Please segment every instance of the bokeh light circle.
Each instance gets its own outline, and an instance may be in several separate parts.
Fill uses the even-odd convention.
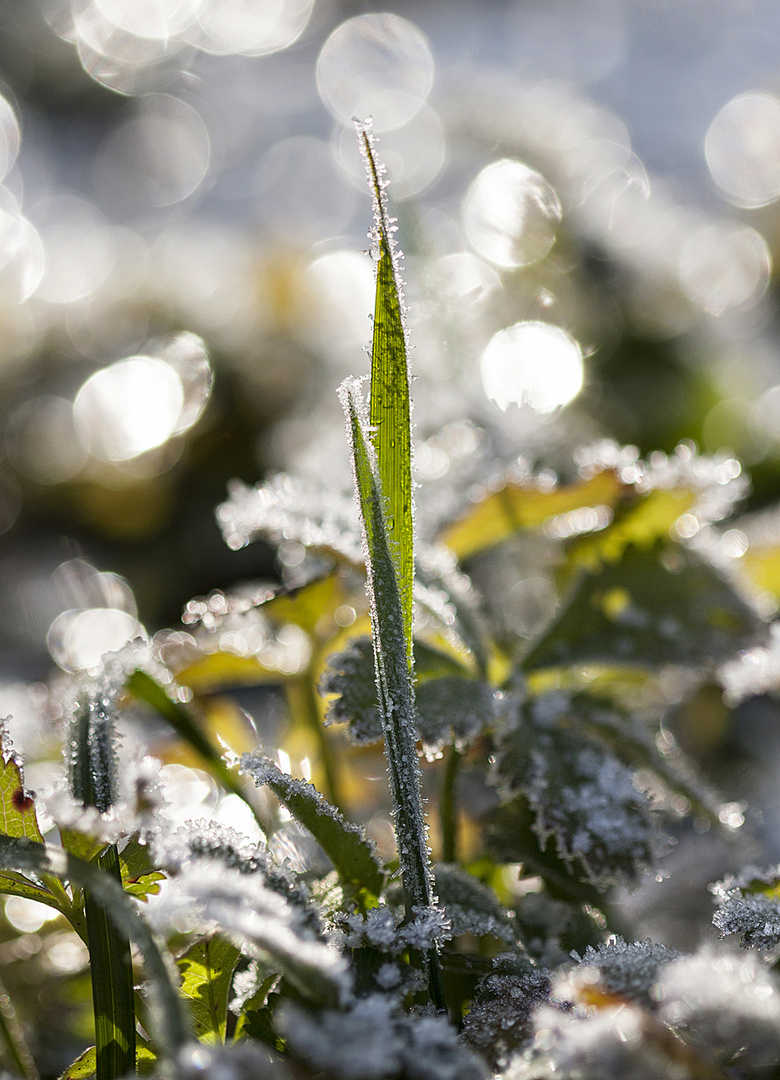
[[[540,321],[523,321],[501,330],[495,334],[483,352],[480,363],[483,385],[487,396],[505,411],[510,404],[526,405],[541,413],[548,413],[570,402],[581,389],[583,382],[583,360],[580,346],[561,328]]]
[[[727,103],[714,118],[707,133],[705,145],[706,158],[713,179],[729,201],[736,205],[749,208],[766,205],[780,198],[780,99],[767,93],[752,92],[739,95]]]
[[[428,40],[415,24],[394,13],[362,14],[341,24],[325,42],[317,61],[316,76],[318,90],[325,106],[341,122],[350,123],[353,117],[373,116],[374,130],[381,131],[401,126],[411,119],[429,96],[434,80],[434,59]]]
[[[463,203],[463,224],[468,240],[477,252],[494,264],[507,268],[517,268],[535,263],[546,256],[555,242],[557,227],[561,219],[561,206],[555,191],[542,175],[519,161],[505,159],[493,163],[482,170],[470,186]]]
[[[122,461],[129,460],[165,443],[177,431],[184,402],[184,392],[180,377],[173,368],[162,360],[146,356],[135,356],[115,363],[93,374],[81,388],[74,403],[74,419],[79,437],[87,450],[95,457],[104,461]]]

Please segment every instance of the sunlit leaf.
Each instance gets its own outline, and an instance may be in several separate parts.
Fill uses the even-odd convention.
[[[0,867],[6,870],[53,875],[73,883],[89,892],[95,902],[101,905],[116,927],[128,935],[139,949],[149,980],[149,1019],[158,1049],[172,1055],[190,1039],[189,1021],[176,988],[172,982],[168,964],[133,899],[127,895],[114,877],[95,866],[65,852],[60,848],[23,838],[0,837]]]
[[[84,1051],[61,1076],[59,1080],[93,1080],[97,1074],[97,1068],[96,1047],[93,1046]],[[142,1076],[151,1073],[158,1060],[154,1048],[139,1037],[136,1046],[136,1073]]]
[[[310,784],[294,778],[283,772],[266,757],[256,754],[242,756],[242,769],[259,785],[268,785],[299,822],[310,831],[330,859],[343,881],[367,889],[376,896],[380,894],[384,880],[381,863],[372,844],[368,841],[362,828],[349,822]]]
[[[122,884],[125,891],[142,900],[147,900],[149,896],[159,893],[160,887],[159,883],[165,879],[166,875],[154,866],[148,845],[141,844],[135,839],[131,839],[125,846],[119,854],[119,860]]]
[[[613,471],[598,472],[591,479],[565,486],[551,488],[532,480],[519,484],[507,483],[500,491],[491,493],[470,509],[464,516],[444,530],[438,538],[463,560],[497,545],[521,529],[540,526],[554,516],[584,507],[599,506],[615,507],[624,491],[624,486]]]
[[[190,1004],[196,1035],[205,1041],[225,1041],[229,994],[233,975],[240,956],[240,950],[231,942],[217,935],[211,935],[196,940],[177,960],[177,965],[182,975],[181,992]]]
[[[373,198],[377,260],[369,404],[370,438],[374,446],[390,550],[396,570],[399,596],[402,608],[408,659],[412,664],[412,628],[414,561],[413,500],[411,466],[411,415],[410,378],[399,259],[394,237],[394,221],[389,217],[382,166],[374,155],[372,134],[369,125],[358,124],[358,134]]]

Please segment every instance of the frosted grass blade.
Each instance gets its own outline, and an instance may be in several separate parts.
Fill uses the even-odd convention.
[[[251,776],[258,785],[267,784],[298,821],[309,830],[323,849],[343,881],[367,889],[376,896],[380,895],[384,881],[384,873],[375,849],[366,837],[363,829],[349,821],[310,784],[284,773],[268,758],[260,754],[247,754],[242,757],[242,771]]]
[[[432,878],[420,789],[420,774],[417,757],[413,683],[406,646],[406,623],[390,542],[384,516],[384,504],[374,451],[367,438],[368,419],[358,379],[347,379],[338,389],[346,415],[355,484],[361,519],[371,616],[378,698],[384,737],[404,895],[406,919],[412,921],[416,908],[426,908],[432,905]],[[431,994],[437,1007],[445,1009],[437,956],[433,949],[427,956]]]
[[[375,156],[370,121],[357,122],[357,129],[373,199],[374,223],[372,251],[377,255],[375,310],[374,314],[369,411],[372,443],[376,451],[378,469],[384,500],[385,518],[391,553],[396,570],[403,617],[408,664],[412,665],[412,626],[414,558],[413,509],[411,463],[411,403],[407,340],[403,303],[403,286],[399,267],[400,256],[394,240],[395,221],[389,216],[385,188],[384,168]]]

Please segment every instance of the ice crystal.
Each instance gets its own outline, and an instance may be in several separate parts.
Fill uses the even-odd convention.
[[[304,883],[299,880],[289,867],[274,860],[263,844],[253,842],[229,827],[211,821],[197,820],[186,824],[170,836],[157,832],[151,838],[153,853],[158,864],[173,873],[182,873],[195,861],[202,859],[243,875],[258,875],[268,889],[282,897],[296,909],[301,919],[301,928],[316,935],[321,928],[318,912]]]
[[[780,944],[780,895],[777,888],[780,883],[780,865],[768,870],[747,867],[743,871],[712,886],[719,906],[712,920],[724,936],[739,935],[743,947],[770,950]]]
[[[327,1011],[313,1012],[287,1002],[279,1018],[279,1029],[296,1055],[334,1080],[487,1080],[488,1073],[482,1062],[459,1042],[455,1030],[442,1018],[400,1014],[393,999],[382,995],[372,995],[355,1002],[346,1012]]]
[[[217,507],[217,520],[228,546],[236,550],[261,537],[277,544],[285,540],[295,540],[305,547],[334,554],[354,564],[362,563],[358,522],[353,501],[344,494],[334,492],[322,484],[309,483],[285,474],[279,474],[252,489],[236,479],[228,487],[228,500]]]
[[[740,954],[705,948],[696,954],[667,965],[661,974],[656,990],[661,1017],[695,1044],[722,1063],[730,1063],[736,1055],[752,1068],[768,1066],[777,1061],[780,1050],[780,988],[775,978],[761,963],[755,954]]]
[[[549,972],[530,969],[526,974],[516,975],[492,973],[484,977],[478,984],[463,1026],[463,1037],[470,1046],[480,1052],[495,1068],[512,1053],[520,1049],[532,1034],[531,1018],[534,1009],[549,998],[550,985]]]
[[[530,955],[540,967],[553,968],[567,962],[573,949],[581,949],[599,943],[603,935],[594,917],[581,907],[554,898],[544,891],[536,892],[530,891],[519,900],[515,909],[518,935],[524,943]]]
[[[682,956],[679,952],[664,945],[647,940],[629,943],[619,936],[615,936],[596,948],[590,946],[586,948],[581,958],[574,952],[573,957],[582,965],[573,972],[575,994],[588,969],[596,972],[599,984],[610,993],[646,1005],[651,1002],[651,992],[664,966]],[[567,991],[564,987],[556,987],[556,996],[565,999]]]

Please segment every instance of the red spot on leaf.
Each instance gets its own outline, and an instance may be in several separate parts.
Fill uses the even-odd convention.
[[[33,800],[30,796],[26,794],[22,788],[18,788],[12,795],[12,803],[15,809],[21,813],[30,810],[34,805]]]

